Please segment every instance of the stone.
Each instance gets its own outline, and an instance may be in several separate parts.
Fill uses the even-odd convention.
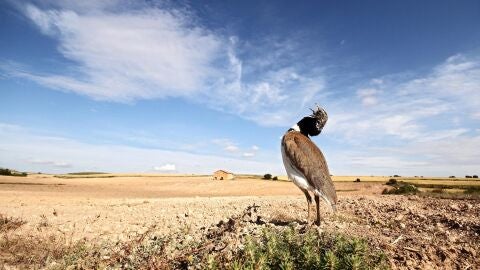
[[[457,204],[452,204],[451,203],[450,208],[455,211],[460,211],[460,209]]]

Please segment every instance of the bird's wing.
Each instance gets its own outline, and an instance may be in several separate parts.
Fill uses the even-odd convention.
[[[294,167],[295,166],[305,176],[308,183],[325,196],[327,200],[333,205],[337,203],[337,198],[335,188],[331,179],[326,161],[320,149],[307,137],[298,132],[288,132],[284,137],[282,142],[286,151],[285,152]]]

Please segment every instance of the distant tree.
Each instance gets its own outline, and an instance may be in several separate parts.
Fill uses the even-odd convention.
[[[449,178],[457,178],[454,176],[449,176]]]
[[[466,175],[465,178],[472,178],[472,176],[468,175]]]
[[[360,182],[361,181],[360,178],[355,178],[357,179],[353,181],[355,182]]]
[[[279,177],[275,176],[271,179],[275,181],[279,179],[277,178]]]
[[[385,184],[389,185],[393,185],[392,186],[397,184],[397,180],[393,178],[389,179],[389,181]]]
[[[264,175],[263,179],[270,180],[272,177],[272,175],[267,173],[267,174]]]
[[[395,177],[400,177],[402,176],[396,175],[392,176]]]
[[[473,175],[472,178],[478,178],[478,175]]]
[[[6,168],[0,168],[0,175],[2,175],[11,176],[12,174],[11,170]]]

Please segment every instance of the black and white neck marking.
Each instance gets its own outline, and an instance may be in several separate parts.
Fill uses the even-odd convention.
[[[293,125],[289,130],[288,128],[288,132],[294,131],[301,132],[300,130],[300,126],[299,128],[298,124]]]

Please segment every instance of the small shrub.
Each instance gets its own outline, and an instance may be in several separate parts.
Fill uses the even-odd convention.
[[[360,182],[361,181],[360,178],[355,178],[357,179],[353,181],[355,182]]]
[[[480,194],[480,186],[471,186],[464,190],[465,195],[466,194]]]
[[[9,170],[11,169],[4,168],[0,168],[0,175],[11,176],[27,176],[27,173],[25,172],[20,173],[20,172]]]
[[[0,175],[11,176],[12,174],[11,170],[6,168],[0,168]]]
[[[454,176],[449,176],[449,178],[457,178]]]
[[[390,178],[386,184],[392,186],[393,186],[397,184],[397,180],[393,178]]]
[[[383,253],[371,251],[364,240],[352,238],[348,238],[338,235],[320,234],[313,229],[304,234],[300,234],[292,228],[281,231],[269,229],[265,230],[259,240],[248,240],[243,251],[236,255],[234,259],[235,265],[234,269],[384,269],[388,268],[386,262],[386,258]]]
[[[1,214],[0,215],[0,232],[6,232],[4,231],[14,230],[20,227],[26,223],[26,221],[22,220],[17,218],[7,217]]]
[[[265,174],[263,177],[263,179],[268,180],[269,180],[273,177],[272,176],[271,174]]]
[[[415,194],[419,192],[418,188],[415,186],[411,184],[407,184],[403,183],[404,184],[399,185],[390,190],[385,189],[382,193],[383,194]]]
[[[396,177],[397,178],[402,176],[399,175],[395,175],[392,177]]]
[[[478,178],[478,175],[473,175],[472,178]]]
[[[278,177],[276,176],[271,179],[275,181],[278,180]]]
[[[466,175],[465,178],[472,178],[472,176],[468,175]]]

